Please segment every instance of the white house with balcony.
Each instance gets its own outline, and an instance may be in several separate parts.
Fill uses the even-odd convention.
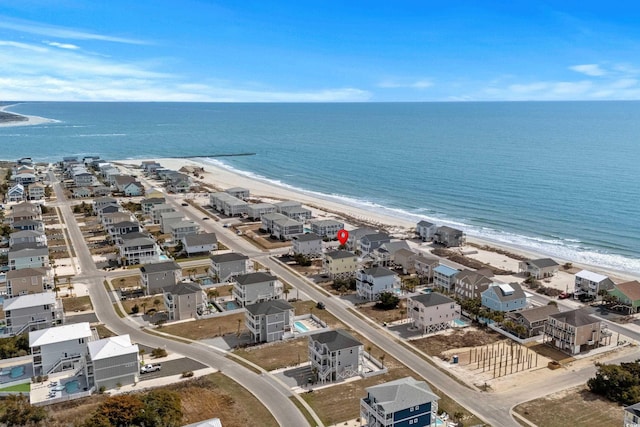
[[[313,232],[311,233],[300,234],[292,237],[292,250],[294,254],[301,254],[310,257],[317,257],[321,256],[323,248],[322,243],[322,238]]]
[[[430,293],[423,293],[407,298],[407,315],[413,326],[425,334],[444,330],[452,326],[454,322],[460,318],[461,310],[460,306],[452,299],[439,293],[434,292]]]
[[[29,343],[33,360],[33,371],[35,376],[70,370],[77,370],[85,368],[88,354],[87,343],[94,337],[88,322],[70,324],[57,327],[34,331],[29,333]]]
[[[363,299],[370,301],[376,301],[381,293],[386,292],[393,292],[400,288],[400,281],[398,275],[394,272],[384,267],[372,267],[374,268],[365,269],[358,271],[356,275],[356,291],[358,296]]]
[[[460,272],[457,269],[441,264],[433,269],[433,282],[434,286],[439,287],[449,292],[454,292],[455,288],[455,276]]]
[[[586,294],[591,297],[597,298],[600,292],[604,290],[608,291],[614,288],[614,283],[608,276],[596,273],[586,270],[582,270],[575,274],[575,281],[574,294],[577,296]]]
[[[417,222],[416,229],[416,234],[420,237],[422,241],[431,241],[435,235],[437,231],[438,227],[437,225],[424,220]]]
[[[14,250],[15,246],[10,250],[8,255],[9,267],[12,270],[17,270],[27,268],[49,267],[49,251],[46,246],[40,247],[34,247]]]
[[[340,230],[344,229],[344,222],[339,221],[334,219],[317,219],[309,221],[309,224],[312,232],[324,238],[333,239],[337,239],[337,234]]]
[[[364,357],[363,344],[357,340],[344,330],[331,330],[310,335],[308,343],[309,355],[312,370],[317,373],[317,380],[323,384],[334,381],[346,379],[357,375],[361,375],[363,371],[364,361]]]
[[[56,298],[54,292],[46,292],[23,295],[7,299],[3,302],[3,307],[7,329],[7,333],[11,335],[18,335],[24,332],[48,328],[64,323],[64,314],[61,300]]]
[[[255,272],[250,274],[239,275],[234,278],[233,296],[240,305],[242,307],[260,302],[283,298],[283,284],[277,278],[277,277],[265,272]]]
[[[261,220],[263,215],[272,213],[276,213],[276,206],[272,204],[266,203],[257,203],[255,204],[249,204],[247,207],[247,214],[250,219],[255,220]]]

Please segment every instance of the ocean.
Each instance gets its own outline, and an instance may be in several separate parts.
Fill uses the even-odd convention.
[[[565,259],[630,273],[640,274],[640,102],[359,103],[350,104],[105,103],[28,103],[15,104],[6,111],[50,118],[57,122],[34,126],[0,128],[1,158],[11,160],[26,156],[45,161],[58,161],[64,156],[99,155],[105,159],[216,155],[251,152],[253,156],[215,158],[208,161],[256,178],[413,221],[423,219],[463,228],[469,235]]]

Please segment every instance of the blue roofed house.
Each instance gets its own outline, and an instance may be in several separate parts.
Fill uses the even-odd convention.
[[[433,269],[433,282],[434,286],[439,287],[449,292],[454,292],[455,284],[455,276],[460,272],[457,269],[441,264]]]
[[[481,293],[482,305],[494,311],[509,312],[524,309],[527,303],[526,296],[519,283],[502,284],[504,283],[492,283],[485,291]]]
[[[438,403],[439,397],[432,391],[427,383],[423,381],[418,381],[410,377],[406,377],[367,388],[367,396],[360,401],[360,416],[368,427],[377,427],[432,426],[436,426],[436,416],[438,412]]]

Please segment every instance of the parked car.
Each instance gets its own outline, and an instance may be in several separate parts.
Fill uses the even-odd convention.
[[[189,206],[189,204],[185,202],[180,204],[183,206]]]
[[[561,292],[563,293],[559,294],[558,299],[566,299],[571,297],[574,295],[571,293],[565,292]]]
[[[140,372],[141,374],[153,372],[162,370],[161,369],[161,364],[147,364],[141,367]]]

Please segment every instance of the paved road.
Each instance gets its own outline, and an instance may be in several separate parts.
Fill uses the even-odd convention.
[[[178,353],[211,367],[219,370],[244,387],[257,397],[273,415],[280,426],[303,426],[309,423],[289,398],[291,391],[268,376],[262,376],[224,357],[224,353],[214,351],[208,346],[197,344],[186,344],[153,335],[147,334],[139,329],[139,325],[127,318],[122,319],[116,315],[107,292],[103,284],[106,274],[96,269],[91,255],[70,207],[68,203],[64,203],[66,199],[59,183],[51,176],[51,182],[55,182],[53,187],[58,200],[58,204],[69,234],[71,242],[76,253],[80,275],[76,278],[86,283],[98,318],[110,329],[118,335],[129,334],[133,341],[155,348],[162,347],[171,352]]]

